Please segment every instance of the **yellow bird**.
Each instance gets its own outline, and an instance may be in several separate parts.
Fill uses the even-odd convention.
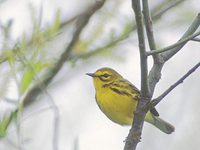
[[[123,125],[131,125],[132,123],[137,104],[140,99],[140,92],[136,87],[114,70],[110,68],[102,68],[93,73],[88,73],[86,74],[94,78],[93,79],[93,80],[96,93],[95,97],[98,105],[101,110],[109,119],[118,124]],[[145,117],[145,121],[155,126],[159,129],[165,133],[169,134],[173,132],[175,129],[171,124],[165,121],[158,117],[159,115],[155,108],[149,111],[148,111]]]

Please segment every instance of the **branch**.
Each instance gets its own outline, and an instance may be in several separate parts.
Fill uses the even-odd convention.
[[[60,112],[58,107],[55,102],[51,96],[49,96],[49,103],[50,101],[52,105],[52,109],[54,113],[53,128],[53,135],[52,142],[53,150],[58,150],[59,148],[59,137],[60,129],[59,131],[60,121]],[[47,91],[46,93],[48,94]]]
[[[176,6],[184,2],[185,1],[187,0],[176,0],[178,1],[174,0],[168,0],[164,2],[161,4],[165,6],[165,8],[161,8],[161,7],[162,6],[158,7],[158,11],[157,15],[156,15],[151,18],[156,18],[154,19],[159,18],[165,13]],[[169,3],[171,4],[168,4]]]
[[[135,14],[137,27],[139,42],[140,53],[141,69],[141,99],[138,103],[135,114],[134,115],[134,120],[125,144],[124,150],[135,150],[137,145],[140,140],[145,115],[146,115],[147,110],[141,109],[142,108],[150,101],[149,96],[151,96],[149,92],[147,78],[147,70],[148,72],[147,65],[147,56],[145,56],[146,50],[145,51],[144,39],[144,35],[142,19],[142,15],[140,5],[140,1],[138,0],[132,0],[132,6],[134,10]],[[145,17],[145,19],[149,19],[146,23],[146,29],[148,33],[148,37],[150,48],[154,49],[155,48],[155,43],[152,30],[152,26],[150,20],[149,10],[147,1],[143,1],[143,6]],[[154,60],[154,62],[156,70],[159,70],[161,68],[159,63],[157,63],[157,60],[161,60],[156,56]],[[155,16],[151,18],[159,18],[163,13],[167,11],[168,9],[167,9],[160,12],[160,16],[159,15],[159,14]],[[173,4],[174,6],[181,3],[181,1],[176,2],[178,3]],[[168,8],[172,8],[173,6]],[[156,76],[151,76],[154,77]]]
[[[47,77],[37,85],[35,86],[29,91],[24,99],[24,106],[27,106],[34,101],[35,101],[36,98],[42,91],[41,87],[47,87],[52,80],[56,75],[62,67],[64,63],[70,59],[70,54],[73,48],[73,47],[76,43],[77,42],[82,31],[87,24],[92,15],[99,9],[102,7],[105,1],[106,0],[101,0],[103,1],[98,1],[93,5],[84,13],[78,18],[74,34],[73,35],[72,39],[68,46],[66,48],[62,55],[60,57],[58,61],[55,65],[49,72]]]
[[[151,51],[149,51],[146,53],[147,55],[148,56],[164,52],[170,50],[171,50],[178,47],[183,45],[184,44],[185,44],[189,41],[194,39],[196,36],[200,35],[200,31],[198,31],[198,32],[183,39],[182,39],[175,43],[171,45],[164,48]]]
[[[148,0],[143,0],[143,11],[145,24],[147,36],[150,49],[151,50],[152,50],[156,49],[156,45],[153,32],[153,26],[150,14]],[[159,55],[153,55],[153,60],[156,65],[158,63],[160,59]],[[152,94],[149,93],[151,95],[149,95],[151,98]]]
[[[199,13],[188,29],[184,34],[180,40],[178,41],[184,40],[182,39],[186,38],[191,35],[196,31],[200,24],[200,13]],[[163,61],[167,61],[168,60],[176,54],[187,42],[183,43],[182,45],[178,46],[177,47],[172,49],[172,50],[164,52],[162,55],[163,59]]]
[[[174,48],[170,51],[162,52],[164,53],[160,54],[160,60],[158,62],[154,63],[154,64],[149,73],[148,79],[149,83],[150,96],[152,96],[157,83],[158,83],[161,77],[161,72],[165,62],[168,60],[178,52],[186,43],[186,42],[181,45],[176,47],[177,48]],[[180,39],[179,41],[180,41],[186,38],[191,35],[196,31],[200,24],[200,15],[199,13],[193,22],[188,29]]]
[[[133,25],[130,31],[126,32],[113,40],[110,42],[101,47],[91,50],[88,52],[81,54],[77,56],[73,56],[72,58],[69,59],[86,59],[105,50],[105,49],[110,48],[117,45],[119,43],[123,41],[129,37],[132,33],[132,32],[136,30],[136,25],[134,22]],[[156,5],[156,7],[152,9],[152,20],[156,22],[160,19],[159,18],[169,10],[174,7],[180,4],[186,0],[180,0],[176,1],[166,0],[166,1],[158,5]],[[165,7],[161,9],[163,10],[160,10],[161,6],[162,7]],[[152,49],[156,49],[155,47],[153,48],[152,46]],[[158,10],[159,8],[159,12]],[[65,24],[64,22],[63,24]]]
[[[193,67],[183,76],[176,82],[172,85],[164,92],[158,97],[151,101],[150,103],[150,107],[152,108],[154,107],[167,95],[175,88],[180,84],[183,83],[184,80],[188,77],[199,67],[200,67],[200,62],[198,63]]]
[[[152,97],[155,87],[159,80],[161,76],[161,71],[163,66],[165,62],[178,52],[184,45],[186,42],[172,51],[169,55],[166,51],[162,55],[158,55],[154,59],[154,64],[149,74],[148,79],[148,83],[146,79],[147,75],[147,59],[144,55],[146,52],[144,42],[144,34],[143,30],[142,17],[140,5],[140,0],[132,0],[132,6],[134,10],[136,19],[138,35],[140,52],[141,70],[141,99],[138,103],[134,116],[134,118],[133,123],[127,138],[125,145],[124,150],[135,150],[137,145],[140,140],[144,121],[145,116],[148,109],[143,109],[142,110],[143,106],[147,106],[147,104],[150,100],[149,96],[150,97]],[[149,44],[150,48],[154,47],[155,48],[156,47],[153,35],[152,25],[149,13],[148,2],[149,1],[143,0],[143,5],[145,20],[145,22]],[[197,29],[200,23],[199,14],[198,16],[187,31],[186,32],[181,39],[182,40],[193,34]],[[148,84],[149,82],[150,88],[150,92],[149,94]]]
[[[163,15],[168,11],[174,7],[182,3],[187,0],[176,0],[178,1],[165,0],[165,1],[155,6],[152,10],[152,20],[155,22],[159,20],[162,15]],[[107,44],[106,44],[103,46],[94,50],[94,53],[97,53],[102,51],[106,48],[109,48],[114,46],[120,42],[128,38],[136,28],[136,26],[134,23],[131,30],[130,28],[130,31],[123,34]],[[69,24],[74,21],[81,16],[79,14],[66,21],[65,21],[60,24],[60,29],[58,30],[61,30]],[[1,55],[0,56],[0,64],[6,62],[8,58],[3,54]],[[82,54],[80,55],[81,57],[83,56],[87,58],[87,54]],[[26,45],[28,45],[33,41],[29,41],[27,42],[28,44]],[[89,56],[91,56],[90,53],[90,52],[88,52]],[[91,52],[92,56],[93,54],[93,52]],[[79,58],[79,56],[75,57],[78,58]],[[154,49],[156,49],[155,47]],[[92,49],[91,51],[93,51]]]
[[[151,18],[149,10],[149,7],[148,0],[143,0],[143,11],[145,24],[147,35],[148,40],[150,49],[152,50],[156,49],[156,46],[153,33],[153,27]]]
[[[163,62],[162,57],[159,56],[161,55],[153,55],[154,61],[154,63],[152,69],[150,70],[148,78],[149,88],[150,95],[148,96],[152,97],[154,90],[156,85],[160,79],[161,75],[161,71],[163,66]],[[143,0],[143,4],[144,14],[145,20],[149,20],[144,22],[146,23],[145,24],[147,33],[148,40],[149,42],[149,46],[151,50],[156,49],[156,46],[153,34],[153,28],[151,20],[151,18],[149,10],[148,2],[147,0]],[[161,17],[162,15],[163,14],[172,8],[184,2],[184,0],[177,0],[179,1],[166,1],[164,2],[164,6],[168,6],[164,8],[164,9],[160,7],[158,10],[159,10],[159,13],[157,15],[153,15],[152,18],[153,20]],[[170,2],[170,6],[168,3]]]
[[[142,13],[141,11],[140,0],[132,0],[132,7],[135,13],[135,17],[137,26],[137,31],[139,43],[140,58],[141,70],[141,99],[138,103],[134,116],[132,126],[127,137],[125,145],[124,150],[135,150],[137,145],[140,140],[141,137],[144,120],[147,110],[140,109],[143,108],[149,101],[149,99],[147,99],[148,95],[149,95],[147,77],[148,71],[147,64],[147,60],[146,53],[144,36],[143,23]]]
[[[77,42],[82,31],[87,24],[92,15],[99,9],[102,7],[105,1],[106,0],[101,0],[103,1],[98,1],[84,13],[78,18],[75,30],[71,41],[64,51],[60,57],[60,58],[53,68],[49,71],[48,76],[46,76],[46,78],[41,81],[30,90],[24,98],[23,101],[24,108],[25,107],[27,106],[37,99],[37,96],[42,93],[46,92],[47,95],[46,88],[52,80],[57,74],[60,70],[66,61],[69,60],[71,52],[73,48],[73,47],[76,43]],[[58,108],[53,100],[50,97],[50,102],[52,103],[55,116],[54,119],[54,129],[53,142],[52,142],[54,150],[58,150],[58,139],[59,129],[58,131],[59,125],[59,112]]]
[[[140,2],[139,0],[132,0],[132,6],[134,10],[135,14],[136,21],[137,27],[137,31],[139,43],[140,60],[141,70],[141,94],[144,95],[142,96],[147,95],[148,91],[147,74],[148,74],[147,61],[145,45],[144,31],[143,26],[143,21],[141,9]]]
[[[200,38],[194,38],[190,40],[197,42],[200,42]]]

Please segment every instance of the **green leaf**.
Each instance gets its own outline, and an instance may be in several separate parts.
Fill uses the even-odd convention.
[[[54,23],[52,28],[52,32],[53,34],[57,33],[60,27],[60,11],[59,9],[56,13],[54,20]]]
[[[22,78],[20,89],[20,93],[24,93],[29,86],[33,79],[33,75],[31,70],[30,72],[30,69],[26,69]]]
[[[16,117],[17,111],[14,111],[16,112],[12,112],[9,116],[4,116],[4,117],[0,122],[0,138],[2,138],[6,136],[8,127],[14,117]]]
[[[39,73],[46,67],[48,66],[47,62],[45,65],[43,62],[40,61],[34,64],[34,63],[29,64],[29,65],[25,70],[21,81],[20,92],[20,93],[24,93],[30,85],[34,79],[35,76]]]
[[[4,54],[6,58],[7,58],[9,63],[12,64],[14,64],[15,60],[15,56],[14,55],[13,50],[5,50]]]
[[[53,25],[52,25],[48,27],[47,28],[44,33],[46,38],[48,39],[48,38],[56,36],[56,35],[58,32],[60,28],[60,10],[58,10],[55,15]]]
[[[27,49],[27,39],[25,35],[26,34],[23,34],[22,39],[20,42],[18,49],[21,53],[24,53]]]

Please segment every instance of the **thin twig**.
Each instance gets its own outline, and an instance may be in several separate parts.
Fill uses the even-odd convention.
[[[182,39],[175,43],[171,45],[164,48],[151,51],[149,51],[147,52],[147,56],[161,53],[166,51],[171,50],[186,43],[187,42],[194,39],[194,37],[198,36],[199,34],[200,36],[200,31],[196,32],[198,33],[194,33],[194,34],[187,37],[183,39]]]
[[[148,80],[151,87],[150,91],[150,95],[148,89],[146,95],[142,93],[141,99],[138,103],[134,118],[133,124],[126,141],[124,150],[135,150],[141,136],[144,119],[144,114],[145,116],[147,109],[141,110],[143,104],[144,106],[148,103],[144,103],[150,101],[148,96],[150,96],[152,95],[156,85],[158,82],[161,76],[161,71],[163,66],[165,62],[178,52],[184,45],[186,42],[185,43],[175,49],[174,48],[172,52],[170,50],[170,53],[164,52],[161,59],[156,63],[154,63],[154,64],[149,75],[149,80]],[[142,35],[138,36],[140,42],[141,39],[140,39],[143,35],[143,33],[141,29],[143,26],[141,23],[139,27],[138,25],[140,23],[140,19],[139,16],[137,19],[137,15],[141,13],[140,6],[140,1],[138,0],[132,0],[132,6],[134,10],[136,18],[137,28],[139,34],[141,34]],[[199,16],[199,14],[197,17],[190,27],[186,32],[181,39],[182,40],[193,34],[197,29],[200,23]],[[143,0],[143,9],[148,9],[148,6],[147,1]],[[149,41],[153,42],[149,39],[152,38],[153,32],[151,31],[147,31],[149,35],[148,34]],[[144,48],[142,52],[141,50],[143,42],[139,44],[140,52],[140,56],[145,50]],[[145,67],[143,65],[146,63],[144,57],[140,57],[141,61],[145,61],[142,64],[141,62],[141,67]],[[145,28],[151,27],[150,28],[146,30],[152,29],[150,23],[146,21],[147,27]],[[141,68],[141,80],[143,79],[142,76],[142,71],[145,68]],[[147,13],[146,15],[146,19],[149,19],[149,17]],[[145,84],[146,81],[145,81],[140,84]],[[141,86],[141,92],[143,87],[144,86]],[[157,71],[159,72],[157,74],[156,70]],[[143,11],[147,11],[149,10],[145,10]],[[147,88],[148,86],[148,82],[147,84]]]
[[[146,53],[145,42],[144,34],[143,23],[143,19],[141,10],[140,1],[138,0],[132,0],[132,6],[134,10],[135,14],[136,21],[137,27],[137,32],[139,45],[140,57],[141,73],[141,93],[143,96],[147,94],[148,94],[148,89],[147,76],[148,72],[147,61]]]
[[[113,40],[101,47],[91,50],[88,52],[81,54],[77,56],[73,56],[69,59],[86,59],[105,50],[106,49],[110,48],[114,46],[115,46],[129,37],[132,33],[132,32],[136,30],[136,25],[134,22],[130,30],[130,31],[124,33],[118,37],[117,37]],[[169,10],[175,6],[176,6],[186,0],[179,0],[175,2],[173,1],[171,1],[167,3],[168,5],[164,5],[164,4],[166,3],[162,3],[158,5],[154,8],[152,10],[152,20],[156,22],[157,22],[160,17]],[[156,11],[162,7],[163,7],[163,4],[164,6],[164,8],[158,12]],[[152,49],[157,49],[154,47],[152,47]]]
[[[145,51],[144,44],[144,37],[142,20],[140,4],[140,1],[138,0],[132,0],[132,6],[135,12],[136,18],[137,28],[139,35],[138,34],[139,40],[139,44],[141,59],[141,92],[142,94],[141,99],[138,104],[134,117],[134,120],[130,131],[127,138],[125,145],[124,150],[135,150],[137,145],[140,140],[144,119],[146,112],[146,110],[142,110],[143,106],[150,101],[149,96],[148,84],[146,79],[147,73],[147,64],[146,59],[148,59],[144,56],[143,55]],[[146,6],[145,5],[144,9],[149,9]],[[159,63],[155,63],[159,65],[154,65],[156,66],[160,66]],[[156,16],[154,17],[160,17],[158,16],[160,15]],[[151,35],[149,36],[152,36],[152,33],[150,33]],[[142,93],[145,91],[147,93]],[[176,6],[178,4],[177,2]],[[152,43],[151,39],[150,40]],[[149,10],[145,10],[147,11]],[[148,15],[147,17],[149,17]],[[149,28],[151,29],[151,27]],[[153,31],[149,31],[151,32]],[[154,77],[153,75],[152,77]]]
[[[148,0],[143,0],[143,9],[144,19],[146,30],[146,32],[148,40],[150,50],[153,51],[155,48],[156,50],[156,45],[153,32],[153,24],[151,18],[149,7]],[[160,56],[158,55],[153,55],[153,61],[154,65],[152,66],[155,66],[160,63]],[[149,97],[151,98],[153,96],[153,92],[151,87],[149,87]],[[149,76],[148,78],[148,84],[149,82]],[[156,73],[153,75],[157,75]],[[165,12],[165,11],[166,10],[162,11]],[[170,8],[172,8],[171,6]]]
[[[181,40],[186,38],[191,35],[197,30],[200,25],[200,12],[196,17],[195,19],[184,34],[180,40],[181,42]],[[163,59],[164,62],[165,60],[165,62],[175,55],[187,42],[186,42],[181,45],[176,47],[169,51],[167,51],[161,54]]]
[[[153,17],[158,18],[159,18],[165,13],[176,6],[184,2],[185,1],[187,0],[176,0],[178,1],[174,0],[169,0],[164,2],[163,1],[163,5],[166,7],[162,8],[160,8],[162,7],[158,8],[158,12],[156,16]]]
[[[121,35],[110,42],[101,47],[97,48],[85,53],[81,54],[77,56],[72,56],[76,58],[80,58],[84,59],[89,58],[89,57],[94,55],[108,48],[110,48],[114,46],[128,38],[132,33],[132,32],[136,30],[136,25],[134,22],[130,30],[130,31],[127,32]],[[168,11],[174,7],[184,2],[186,0],[179,0],[175,1],[167,0],[166,1],[155,6],[152,10],[152,20],[155,22],[157,22],[159,19],[163,15]],[[160,10],[161,7],[165,7],[163,8]],[[151,49],[155,49],[157,48],[153,48]]]
[[[148,0],[143,0],[142,3],[143,1],[142,5],[143,3],[143,9],[144,19],[146,30],[148,41],[150,49],[152,50],[156,49],[156,47],[153,31],[153,27],[152,20],[150,15],[149,8]]]
[[[184,80],[188,77],[199,67],[200,67],[200,62],[198,63],[193,67],[183,76],[176,82],[172,85],[164,92],[158,97],[154,99],[150,102],[150,107],[154,107],[167,95],[175,88],[180,84],[183,83]]]
[[[58,149],[59,142],[58,144],[59,140],[59,132],[60,120],[59,109],[54,101],[52,97],[48,92],[45,85],[43,84],[41,84],[39,88],[41,88],[39,89],[49,97],[48,99],[52,106],[53,114],[54,112],[53,127],[53,135],[52,140],[53,150],[58,150],[59,148]],[[24,56],[19,55],[19,57],[20,61],[25,65],[23,66],[28,66],[31,71],[32,71],[34,78],[37,82],[42,83],[42,82],[35,71],[32,65],[32,64],[29,63],[28,59]],[[21,117],[21,109],[19,109],[22,103],[21,104],[21,100],[20,99],[17,113],[18,114],[20,115],[17,115]],[[20,121],[18,124],[20,125]]]
[[[75,45],[79,38],[79,36],[86,25],[91,17],[96,11],[102,7],[105,1],[106,0],[101,0],[103,1],[98,1],[81,16],[78,18],[75,31],[73,35],[73,37],[71,41],[68,46],[67,46],[65,50],[56,64],[49,72],[47,77],[40,83],[36,85],[29,91],[24,99],[24,106],[26,106],[33,102],[36,98],[42,91],[40,89],[41,85],[43,85],[48,86],[48,85],[56,75],[62,67],[65,62],[70,58],[70,54],[72,50],[74,45]]]
[[[198,37],[191,39],[191,40],[196,42],[200,42],[200,38],[196,38]]]
[[[187,0],[179,0],[175,1],[167,0],[155,6],[152,10],[152,19],[154,22],[158,21],[161,16],[174,7]],[[130,32],[127,32],[121,35],[115,39],[101,47],[94,50],[91,50],[91,54],[89,51],[87,54],[83,54],[79,56],[81,57],[77,56],[76,58],[88,58],[87,55],[89,56],[93,56],[92,55],[102,51],[108,47],[109,48],[128,38],[136,28],[136,26],[134,23],[132,27],[130,30]],[[79,14],[66,21],[65,21],[60,24],[60,29],[58,30],[61,30],[69,24],[73,22],[78,18],[80,17],[80,14]],[[1,55],[0,56],[0,64],[3,63],[9,59],[3,54]],[[31,45],[29,44],[33,42],[31,41],[29,41],[27,45]],[[156,49],[155,47],[154,49]]]
[[[49,84],[59,71],[62,67],[65,62],[66,61],[70,58],[70,54],[74,45],[75,45],[78,40],[81,33],[83,29],[86,25],[91,17],[96,11],[102,7],[105,1],[106,0],[101,0],[103,1],[98,1],[83,14],[78,18],[74,34],[73,35],[72,39],[68,46],[67,46],[65,50],[58,61],[55,65],[49,72],[47,77],[36,85],[28,92],[23,101],[24,106],[26,106],[33,102],[37,97],[38,95],[44,91]],[[58,150],[58,138],[59,130],[58,132],[59,120],[59,112],[58,108],[55,103],[51,98],[50,101],[54,107],[54,129],[53,143],[53,148],[54,150]],[[47,94],[49,93],[44,92]]]
[[[143,24],[143,20],[141,8],[140,4],[140,0],[132,0],[132,7],[134,11],[135,15],[136,22],[137,26],[137,31],[139,43],[140,58],[141,70],[141,99],[138,103],[134,116],[134,120],[132,124],[132,126],[129,132],[124,148],[124,150],[135,150],[137,145],[140,140],[142,132],[143,125],[145,116],[147,111],[140,108],[142,108],[149,102],[149,98],[148,100],[147,98],[149,94],[148,88],[147,75],[148,73],[146,52],[145,45],[144,33]]]
[[[59,137],[60,129],[59,131],[60,127],[59,129],[60,123],[60,113],[59,109],[53,99],[49,94],[45,88],[45,93],[47,94],[49,98],[49,102],[51,103],[53,112],[54,113],[53,126],[53,133],[52,142],[53,150],[59,150]]]
[[[175,55],[186,43],[181,44],[183,45],[178,46],[172,50],[161,53],[160,56],[161,59],[156,63],[155,62],[149,73],[148,79],[149,81],[150,96],[152,96],[157,83],[158,83],[161,77],[161,72],[165,62]],[[196,31],[200,24],[200,14],[197,15],[197,16],[189,27],[188,29],[183,35],[180,39],[179,41],[180,41],[186,38],[191,35]]]
[[[150,49],[152,52],[155,48],[156,50],[156,45],[153,32],[153,24],[151,18],[149,7],[148,0],[143,0],[143,9],[144,19],[146,30],[148,41]],[[153,55],[153,60],[154,64],[158,64],[160,61],[160,56],[158,55]],[[151,91],[151,89],[149,86],[149,97],[151,98],[153,94]],[[148,81],[149,83],[149,79],[148,77]]]

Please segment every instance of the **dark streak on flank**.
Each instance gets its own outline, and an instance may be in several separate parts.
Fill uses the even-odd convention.
[[[121,86],[123,85],[119,84],[114,83],[113,86],[119,87],[123,87]]]
[[[121,95],[124,95],[131,96],[128,92],[119,90],[119,89],[112,87],[110,87],[111,90]]]

